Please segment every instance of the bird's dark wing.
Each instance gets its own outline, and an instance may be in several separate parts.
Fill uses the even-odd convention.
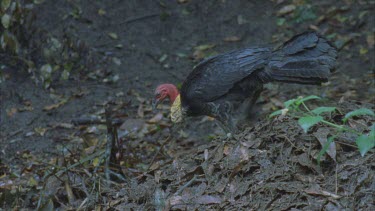
[[[198,64],[189,75],[183,84],[181,91],[181,96],[183,101],[210,102],[228,93],[231,88],[238,82],[249,76],[251,74],[256,70],[264,67],[271,52],[271,48],[249,48],[242,50],[234,51],[209,58]]]

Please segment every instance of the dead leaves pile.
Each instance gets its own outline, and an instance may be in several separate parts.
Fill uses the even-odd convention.
[[[273,120],[268,119],[257,123],[255,127],[246,129],[238,136],[238,140],[228,140],[224,138],[217,138],[207,144],[196,147],[186,147],[182,150],[168,138],[162,143],[150,141],[157,137],[161,139],[170,134],[167,116],[162,113],[151,113],[150,103],[134,91],[130,91],[138,101],[134,107],[134,115],[128,116],[119,112],[131,103],[111,103],[116,117],[125,117],[124,121],[118,130],[119,140],[114,158],[119,162],[111,168],[113,173],[111,182],[105,179],[105,164],[106,129],[105,125],[80,126],[80,132],[72,134],[69,139],[76,144],[65,146],[62,150],[62,156],[44,160],[27,152],[21,152],[20,159],[29,164],[24,167],[10,167],[0,163],[1,174],[0,193],[0,201],[3,206],[13,207],[15,202],[23,207],[53,209],[60,207],[65,209],[102,208],[114,208],[120,210],[138,209],[177,210],[212,209],[219,210],[237,209],[254,210],[284,210],[295,208],[312,210],[319,209],[341,209],[345,208],[371,210],[373,206],[372,188],[375,175],[372,170],[375,161],[372,151],[362,159],[352,143],[352,139],[344,134],[328,149],[328,155],[322,156],[321,165],[317,165],[318,154],[322,146],[326,143],[330,130],[322,126],[316,128],[309,134],[303,133],[295,120],[285,117]],[[369,123],[370,119],[357,119],[349,124],[356,128]],[[358,104],[346,102],[341,105],[343,111],[352,110]],[[71,125],[59,124],[54,127],[72,128]],[[37,133],[46,133],[41,129],[37,129]],[[96,115],[102,116],[103,112],[99,110]],[[168,111],[167,106],[161,112]],[[29,198],[25,201],[27,194]]]
[[[313,210],[319,209],[338,210],[347,208],[369,210],[374,208],[372,187],[375,176],[372,170],[374,161],[373,151],[362,159],[352,144],[352,140],[341,137],[338,142],[334,143],[321,161],[321,166],[317,164],[317,156],[322,146],[326,141],[330,132],[328,128],[320,127],[308,134],[302,132],[295,120],[285,117],[272,121],[267,120],[260,122],[255,128],[248,128],[239,136],[239,140],[227,140],[219,138],[208,144],[197,148],[188,150],[185,155],[159,162],[158,165],[154,165],[145,173],[136,178],[132,178],[129,183],[118,192],[125,194],[117,198],[115,208],[120,209],[192,210],[203,209],[226,210],[234,209],[247,210],[286,210],[294,208]],[[343,109],[347,109],[354,106],[348,102]]]

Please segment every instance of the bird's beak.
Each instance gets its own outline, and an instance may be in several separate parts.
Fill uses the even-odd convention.
[[[156,110],[158,105],[159,105],[160,101],[159,99],[154,99],[152,102],[152,106],[153,110]]]

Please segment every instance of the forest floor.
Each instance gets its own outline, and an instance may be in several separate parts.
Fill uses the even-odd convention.
[[[338,111],[326,118],[338,123],[345,113],[362,107],[374,110],[375,85],[374,81],[375,61],[374,49],[375,1],[325,1],[283,0],[273,1],[211,0],[204,1],[192,0],[160,1],[135,0],[123,1],[46,1],[33,5],[35,16],[34,27],[43,32],[43,42],[39,41],[35,46],[40,49],[33,57],[45,58],[35,63],[41,67],[58,63],[63,55],[46,53],[65,45],[71,55],[78,52],[80,68],[70,70],[68,80],[60,80],[61,72],[55,71],[46,90],[46,79],[37,71],[29,73],[24,66],[12,63],[1,53],[0,63],[4,78],[1,82],[0,181],[0,208],[88,209],[101,208],[117,210],[190,210],[194,209],[257,210],[375,210],[375,158],[373,148],[362,158],[355,143],[355,136],[340,135],[335,143],[337,153],[335,157],[323,155],[319,166],[317,160],[321,145],[320,140],[332,135],[333,129],[320,123],[306,134],[298,124],[297,119],[287,116],[268,118],[269,114],[283,107],[283,102],[301,96],[317,95],[324,100],[313,102],[312,106],[336,106]],[[212,119],[205,117],[192,118],[180,125],[172,125],[168,117],[169,105],[164,103],[158,111],[152,111],[151,102],[156,85],[167,82],[180,85],[195,65],[205,57],[232,50],[254,46],[278,46],[294,35],[309,30],[316,30],[339,48],[337,69],[325,86],[307,86],[288,84],[268,84],[258,101],[252,124],[241,132],[237,140],[228,139]],[[350,121],[348,127],[367,133],[366,126],[374,124],[374,118],[362,117]],[[106,168],[107,142],[113,134],[119,137],[112,149],[110,171]],[[108,130],[106,116],[114,120],[116,129]],[[76,122],[91,119],[92,123]],[[81,47],[72,48],[73,44]]]

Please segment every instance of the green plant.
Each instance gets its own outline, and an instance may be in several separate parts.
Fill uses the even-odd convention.
[[[307,106],[305,102],[311,100],[320,100],[321,98],[317,96],[312,95],[305,97],[298,97],[298,98],[289,100],[284,103],[285,108],[274,112],[269,115],[269,117],[273,117],[277,115],[288,115],[295,118],[298,118],[298,123],[302,128],[305,133],[307,133],[311,127],[319,123],[325,124],[334,129],[335,133],[333,136],[329,137],[327,142],[319,154],[318,158],[318,162],[320,162],[320,157],[326,152],[329,145],[340,133],[344,132],[348,132],[357,135],[356,142],[361,155],[363,156],[370,150],[375,147],[375,124],[368,128],[369,133],[365,134],[354,129],[349,127],[346,123],[351,118],[364,115],[371,116],[375,116],[374,112],[372,110],[365,108],[361,108],[347,113],[342,120],[342,123],[340,124],[327,119],[322,114],[326,113],[330,114],[335,111],[337,111],[337,107],[318,107],[312,110]]]

